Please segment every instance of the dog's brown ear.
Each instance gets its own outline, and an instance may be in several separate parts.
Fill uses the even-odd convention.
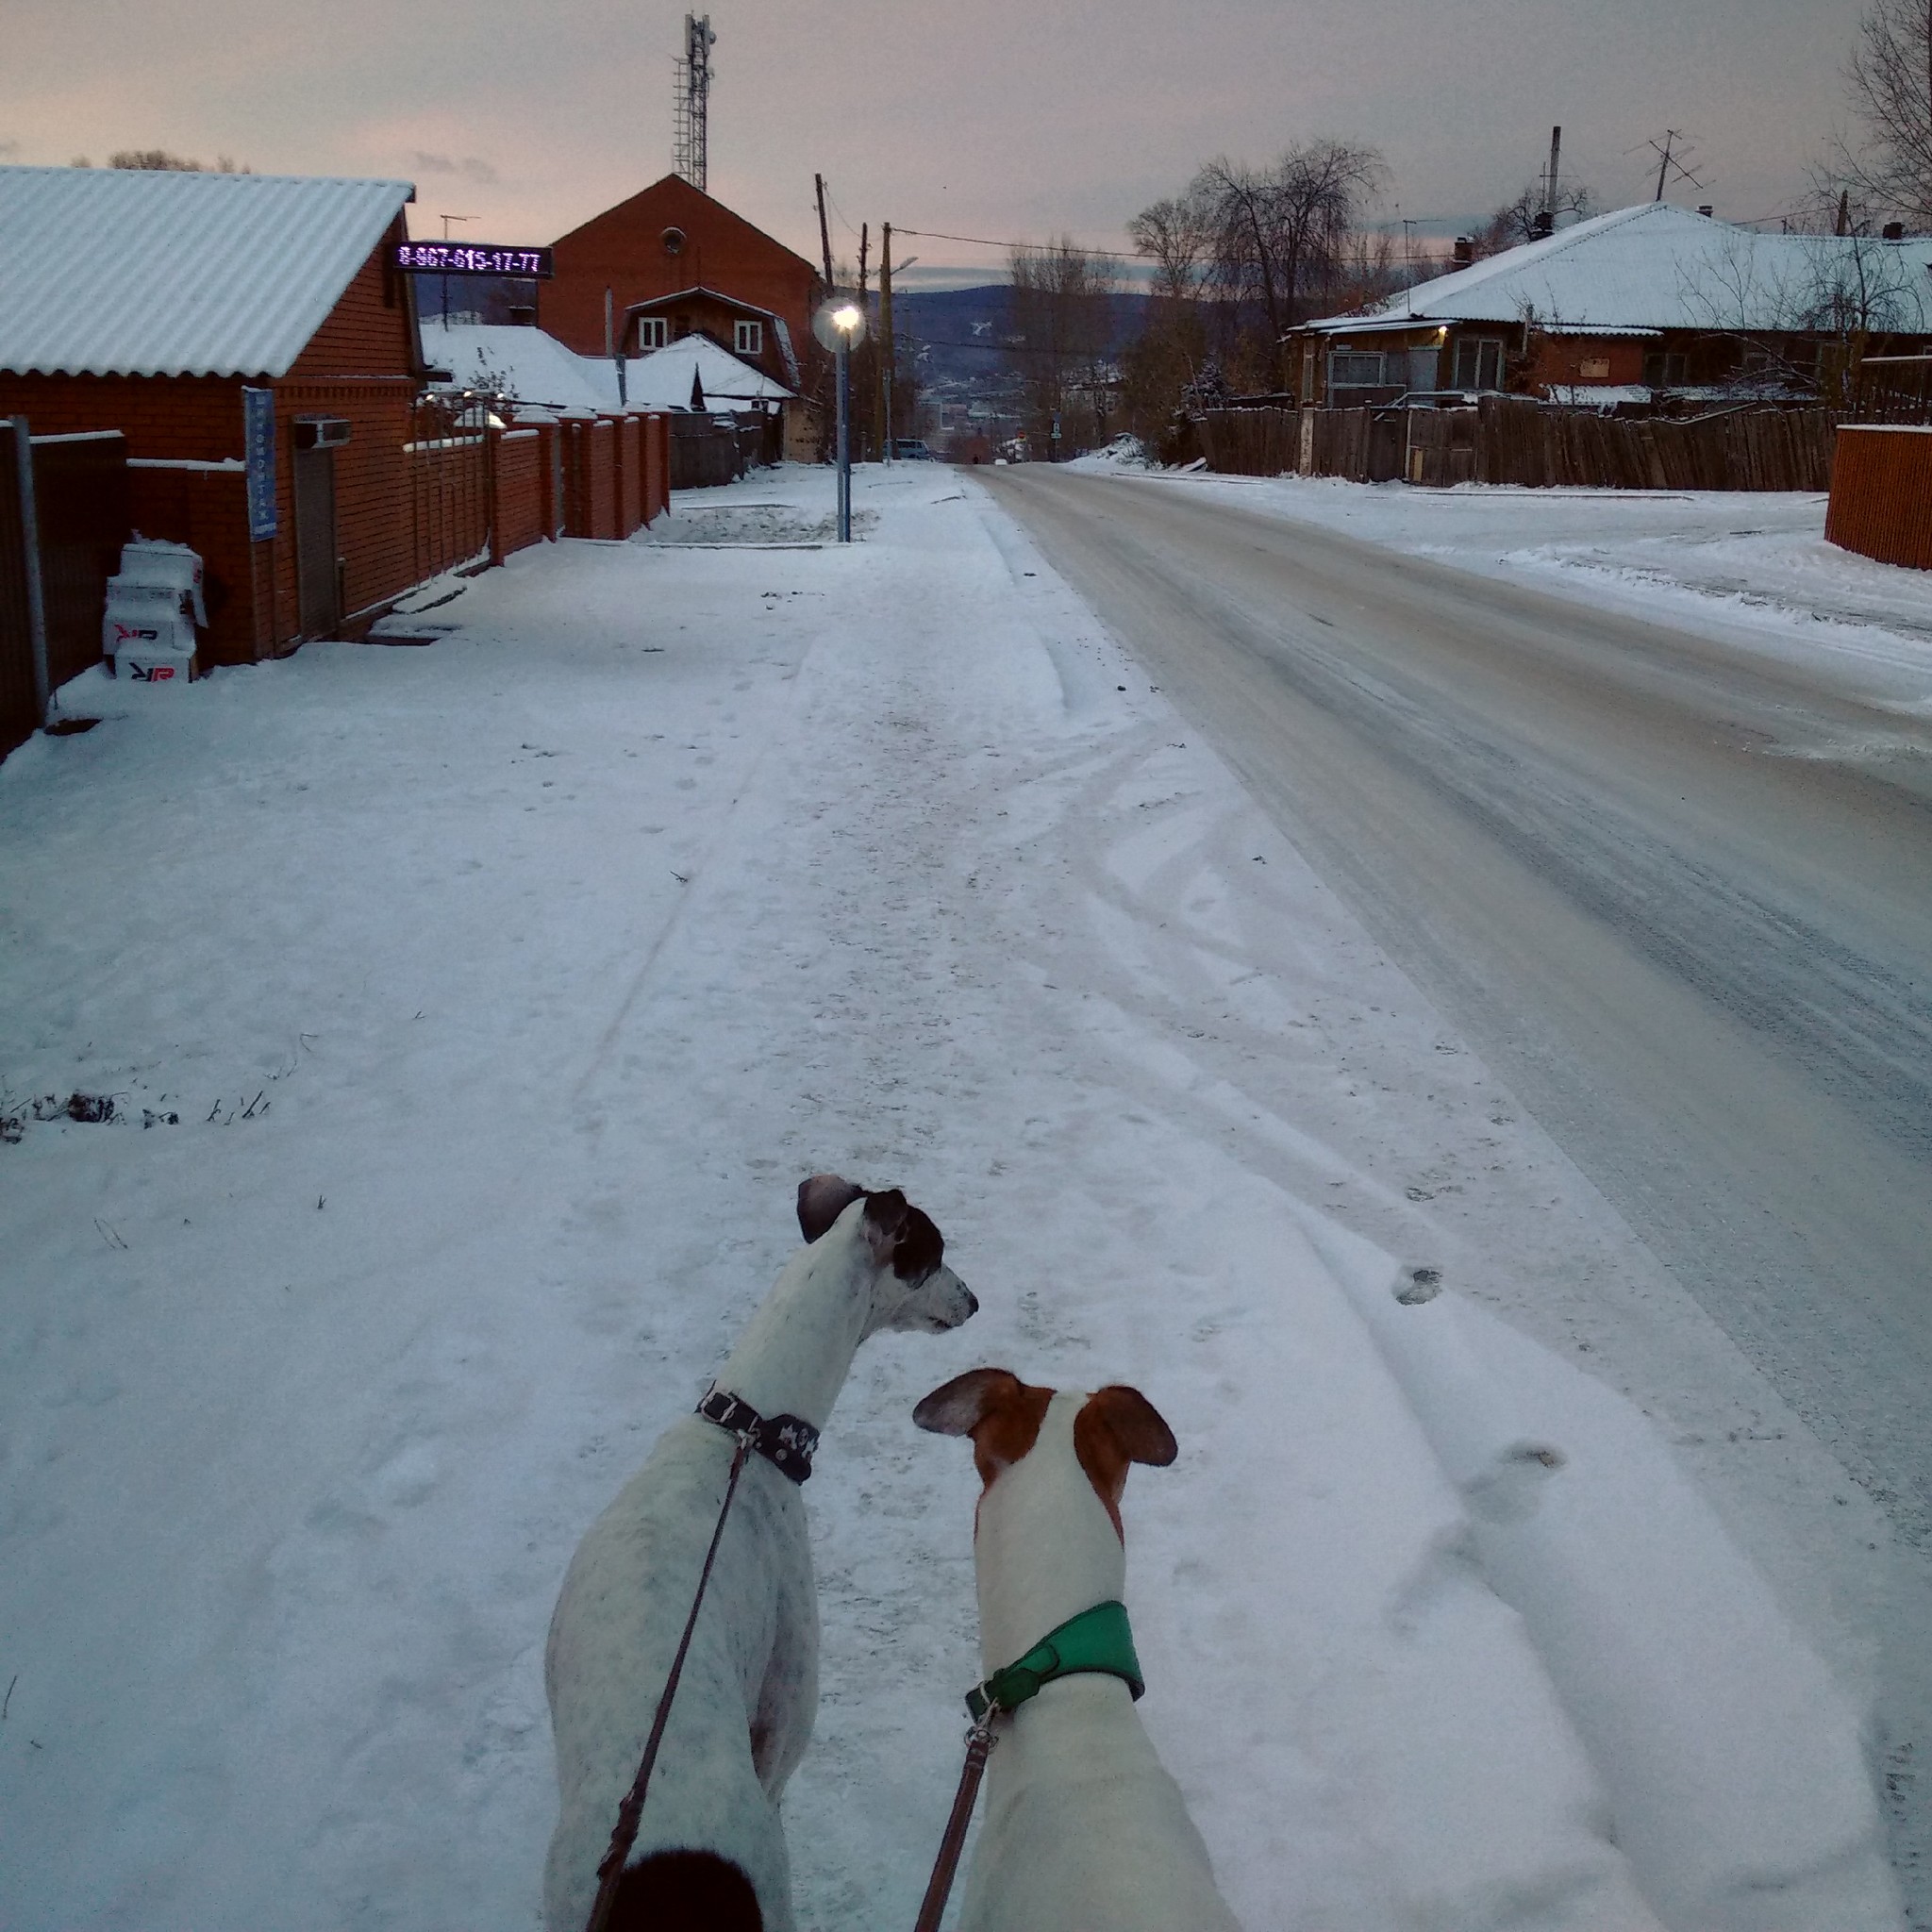
[[[1110,1385],[1095,1391],[1089,1399],[1076,1421],[1076,1440],[1082,1424],[1107,1432],[1125,1460],[1164,1467],[1175,1461],[1179,1448],[1171,1428],[1143,1394],[1129,1386]]]
[[[914,1407],[913,1421],[922,1430],[948,1436],[970,1436],[998,1407],[1017,1400],[1024,1387],[1011,1371],[984,1366],[958,1375],[926,1395]]]
[[[837,1174],[820,1173],[800,1183],[797,1192],[797,1212],[802,1233],[807,1243],[815,1242],[830,1228],[847,1207],[866,1191]]]

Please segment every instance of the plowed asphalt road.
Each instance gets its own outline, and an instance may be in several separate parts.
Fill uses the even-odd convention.
[[[1932,1551],[1932,731],[1761,656],[1156,484],[1035,467],[977,473],[1423,990],[1452,1018],[1638,1233],[1879,1502],[1907,1544]]]

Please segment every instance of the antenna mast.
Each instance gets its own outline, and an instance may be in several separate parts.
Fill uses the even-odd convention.
[[[675,62],[674,171],[702,192],[707,189],[708,158],[708,100],[711,76],[710,49],[716,42],[708,16],[686,15],[684,25],[685,52]]]

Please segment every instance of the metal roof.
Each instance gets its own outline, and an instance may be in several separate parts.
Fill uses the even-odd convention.
[[[1517,323],[1532,314],[1542,327],[1565,334],[1626,332],[1638,328],[1800,333],[1828,288],[1863,277],[1895,312],[1874,326],[1909,334],[1932,332],[1932,238],[1913,237],[1894,243],[1869,238],[1763,233],[1690,212],[1666,203],[1649,203],[1597,217],[1413,287],[1365,316],[1330,316],[1307,325],[1321,333],[1340,333],[1406,321]]]
[[[56,375],[281,375],[293,364],[414,191],[404,181],[97,169],[0,167],[0,371]]]
[[[453,387],[498,390],[520,402],[558,410],[583,409],[613,412],[619,408],[614,360],[579,355],[537,326],[454,324],[427,317],[422,326],[425,350],[431,363],[449,369]],[[706,408],[789,400],[795,392],[706,336],[694,332],[662,348],[625,359],[627,407],[634,410],[690,409],[692,405],[694,376]]]

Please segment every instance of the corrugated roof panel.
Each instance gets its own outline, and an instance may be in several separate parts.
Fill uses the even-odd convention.
[[[0,167],[0,369],[17,373],[163,375],[281,375],[305,348],[414,190],[402,181],[111,170]]]
[[[1611,212],[1416,286],[1360,321],[1411,316],[1418,320],[1518,322],[1532,312],[1543,325],[1568,333],[1602,328],[1797,330],[1824,290],[1860,269],[1881,280],[1899,308],[1895,325],[1907,333],[1932,332],[1932,240],[1918,236],[1897,243],[1860,238],[1761,233],[1655,202]],[[1351,318],[1332,317],[1313,325],[1332,332],[1349,327]]]

